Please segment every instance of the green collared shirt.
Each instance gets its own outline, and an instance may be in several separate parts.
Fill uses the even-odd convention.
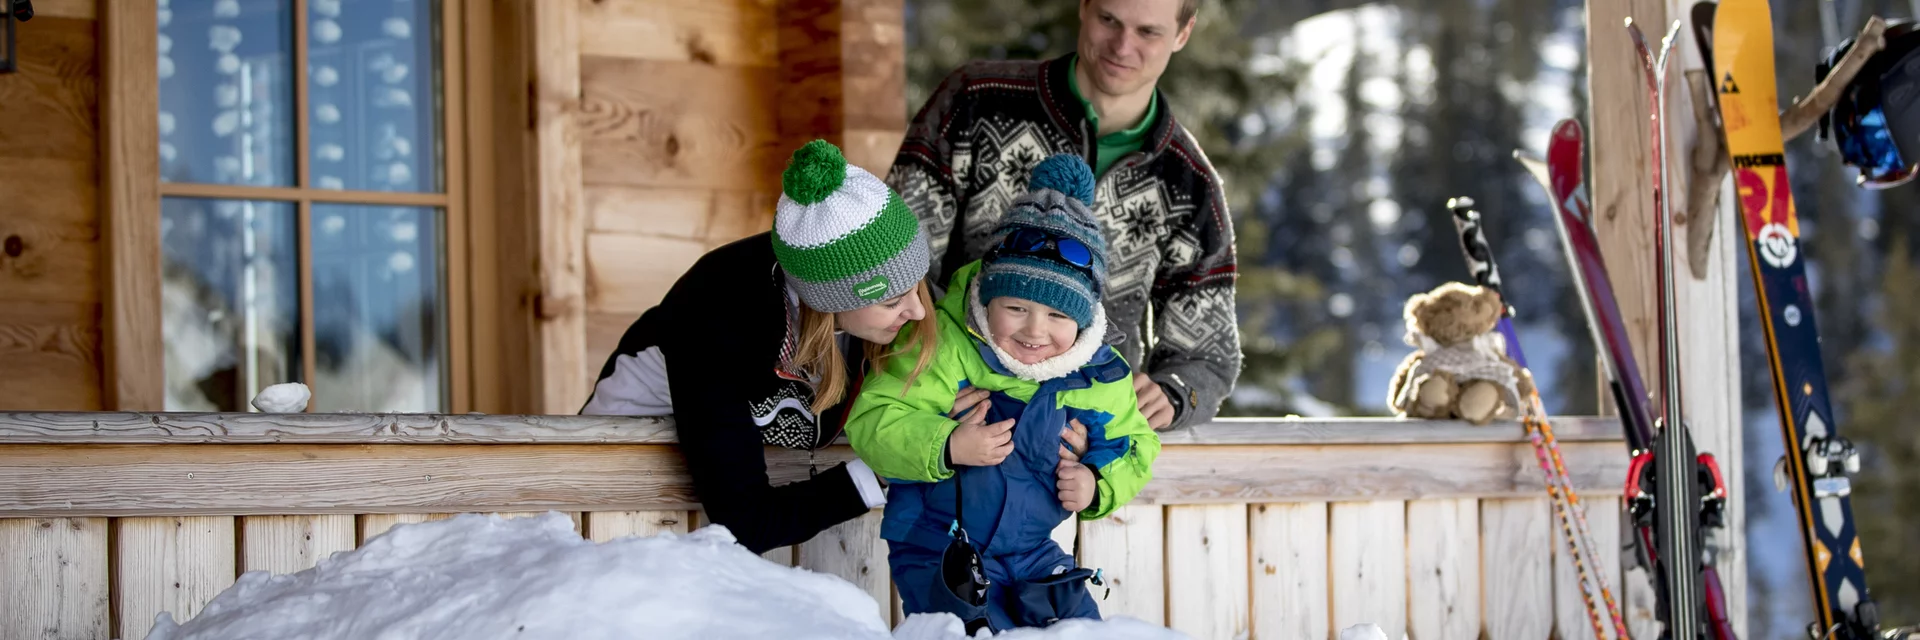
[[[1102,176],[1115,161],[1142,148],[1149,130],[1157,118],[1157,92],[1150,100],[1148,108],[1140,122],[1132,128],[1102,136],[1098,139],[1094,170],[1095,176]],[[1081,101],[1095,132],[1099,131],[1099,117],[1090,101],[1086,100],[1079,89],[1077,79],[1077,55],[1068,74],[1069,84],[1074,96]]]

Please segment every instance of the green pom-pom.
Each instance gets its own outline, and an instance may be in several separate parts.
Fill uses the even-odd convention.
[[[840,188],[846,177],[846,161],[840,150],[829,142],[817,139],[807,143],[793,153],[788,166],[782,174],[783,191],[789,198],[802,205],[810,205],[821,201]]]

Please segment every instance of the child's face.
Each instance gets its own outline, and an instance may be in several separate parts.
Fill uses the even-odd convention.
[[[1077,323],[1067,315],[1046,305],[1019,298],[1003,296],[990,301],[986,312],[988,327],[996,346],[1023,364],[1033,365],[1064,353],[1073,345],[1078,333]]]

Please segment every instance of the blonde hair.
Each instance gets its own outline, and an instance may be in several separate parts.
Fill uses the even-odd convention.
[[[799,338],[793,365],[819,377],[810,410],[817,415],[844,400],[850,376],[835,338],[837,327],[834,314],[815,310],[802,304]],[[910,294],[916,296],[927,316],[902,329],[912,337],[897,349],[890,349],[891,346],[866,342],[863,347],[867,366],[871,369],[883,366],[886,359],[918,350],[917,362],[905,382],[905,388],[910,388],[917,377],[929,366],[937,346],[937,324],[933,316],[936,312],[927,285],[922,280]]]

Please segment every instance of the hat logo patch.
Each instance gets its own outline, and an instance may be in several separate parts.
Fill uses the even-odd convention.
[[[868,300],[878,300],[884,297],[890,288],[890,281],[883,275],[876,275],[873,279],[854,285],[853,291],[858,297]]]

